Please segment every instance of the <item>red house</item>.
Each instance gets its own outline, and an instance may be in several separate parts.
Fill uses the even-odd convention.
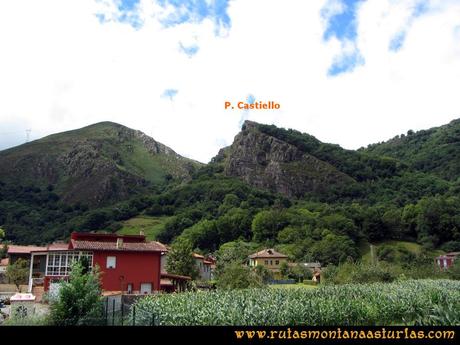
[[[53,282],[68,278],[70,268],[75,261],[85,258],[91,267],[99,266],[102,286],[103,291],[120,291],[130,293],[148,294],[155,290],[160,290],[160,273],[161,254],[167,251],[166,247],[158,242],[148,242],[144,235],[125,235],[109,234],[79,233],[73,232],[69,243],[63,246],[49,246],[44,250],[31,252],[31,260],[29,286],[31,292],[35,286],[43,285],[45,292],[53,288]]]
[[[446,255],[441,255],[436,258],[436,262],[438,266],[442,269],[447,269],[453,265],[455,260],[460,256],[460,252],[451,252],[449,253],[444,254]]]

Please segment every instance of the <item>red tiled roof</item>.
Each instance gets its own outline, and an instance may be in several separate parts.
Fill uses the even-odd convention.
[[[249,256],[249,258],[253,259],[256,258],[288,258],[288,256],[280,253],[276,251],[273,249],[265,249],[261,251],[260,251]]]
[[[8,245],[8,254],[29,254],[33,251],[46,251],[47,247],[31,246],[12,245]]]
[[[149,252],[162,252],[167,250],[163,244],[154,241],[150,242],[140,243],[123,243],[121,248],[117,248],[117,242],[109,242],[87,241],[71,240],[71,244],[73,249],[80,250],[119,251],[126,251]]]
[[[203,263],[206,264],[210,265],[214,263],[213,262],[206,260],[204,260]]]

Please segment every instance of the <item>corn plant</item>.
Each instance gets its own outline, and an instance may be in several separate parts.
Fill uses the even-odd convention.
[[[435,325],[460,324],[460,281],[446,280],[407,280],[391,283],[355,284],[322,287],[315,289],[294,288],[290,289],[255,289],[203,292],[188,292],[176,294],[161,294],[144,298],[136,302],[136,310],[143,310],[137,314],[136,324],[150,324],[152,319],[151,315],[155,315],[156,324],[163,325],[332,325],[405,325],[424,324]],[[145,321],[142,317],[142,313],[146,314]]]

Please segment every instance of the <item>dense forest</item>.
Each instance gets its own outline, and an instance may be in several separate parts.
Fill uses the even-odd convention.
[[[351,178],[352,183],[340,188],[322,188],[323,192],[307,194],[300,198],[292,198],[275,191],[252,185],[240,177],[229,174],[228,165],[231,159],[235,159],[236,148],[227,148],[210,163],[199,168],[186,180],[170,176],[162,183],[149,186],[148,192],[136,193],[122,201],[96,207],[81,202],[70,204],[63,201],[52,183],[44,187],[28,183],[23,185],[0,182],[0,226],[5,230],[7,240],[16,243],[48,243],[58,239],[66,239],[72,231],[102,231],[115,232],[121,229],[123,221],[141,215],[166,219],[155,239],[170,244],[179,239],[189,241],[195,249],[204,253],[215,252],[221,248],[238,247],[241,253],[267,247],[274,247],[296,260],[336,264],[358,258],[363,244],[392,240],[404,240],[418,243],[427,251],[438,249],[446,251],[460,251],[460,179],[457,171],[460,136],[460,121],[454,121],[449,125],[426,131],[414,133],[356,151],[344,150],[339,145],[325,144],[307,134],[266,125],[257,125],[254,130],[265,139],[272,139],[295,148],[302,155],[309,155]],[[379,253],[384,257],[403,255],[410,257],[402,248],[397,254],[393,249]],[[435,167],[423,162],[435,159]]]

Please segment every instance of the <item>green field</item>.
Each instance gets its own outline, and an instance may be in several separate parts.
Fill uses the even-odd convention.
[[[385,244],[386,245],[397,248],[398,246],[406,249],[415,255],[419,255],[423,249],[421,245],[417,243],[413,242],[401,241],[391,240],[372,244],[374,247],[374,253],[376,256],[376,252],[379,247]],[[362,242],[359,246],[360,251],[362,256],[362,261],[365,263],[371,263],[371,252],[370,243],[366,242]],[[432,251],[428,251],[427,254],[431,256],[435,257],[442,254],[443,252],[439,250]]]
[[[122,222],[123,226],[120,230],[117,231],[118,234],[127,235],[139,235],[140,231],[143,231],[146,236],[147,240],[155,240],[156,236],[160,230],[164,227],[165,222],[170,218],[168,217],[153,217],[142,215],[138,216]]]
[[[175,294],[163,294],[147,297],[138,301],[135,305],[136,325],[150,325],[155,314],[155,323],[161,325],[187,326],[192,325],[228,325],[249,326],[318,325],[460,325],[460,281],[448,280],[406,280],[392,283],[354,284],[326,286],[311,289],[299,288],[271,288],[236,290],[220,290],[209,292],[190,292]]]

